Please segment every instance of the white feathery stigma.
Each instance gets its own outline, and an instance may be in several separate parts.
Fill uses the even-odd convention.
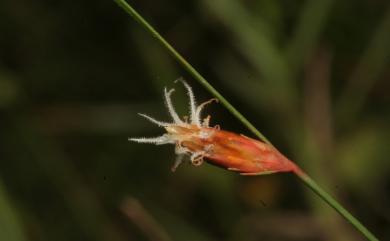
[[[174,122],[174,123],[179,125],[184,123],[179,117],[175,110],[170,97],[171,95],[174,91],[174,89],[170,89],[168,92],[166,87],[165,89],[164,87],[164,92],[165,102],[168,109],[168,111]]]
[[[164,134],[164,135],[156,137],[148,138],[144,137],[136,138],[130,138],[127,140],[141,143],[149,143],[159,145],[174,143],[174,141],[166,134]]]
[[[164,127],[172,125],[171,123],[163,122],[157,120],[145,114],[139,113],[137,114],[143,117],[153,123],[159,126],[160,127]]]
[[[190,118],[191,124],[196,124],[194,125],[200,126],[200,119],[196,114],[196,104],[195,97],[193,93],[192,89],[188,84],[183,78],[179,78],[179,79],[174,82],[180,81],[181,82],[182,82],[186,89],[189,97],[190,103],[189,101],[190,111]]]

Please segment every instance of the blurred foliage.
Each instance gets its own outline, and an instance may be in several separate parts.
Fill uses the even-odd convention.
[[[169,171],[175,157],[171,147],[142,145],[127,142],[127,136],[154,136],[162,131],[137,116],[137,112],[148,113],[159,119],[167,119],[162,99],[163,86],[178,87],[173,99],[179,111],[185,116],[188,105],[183,88],[172,83],[177,77],[188,75],[158,44],[111,1],[5,1],[0,3],[0,240],[221,240],[360,240],[360,236],[324,204],[320,202],[289,174],[257,177],[243,177],[206,164],[198,168],[183,165],[174,174]],[[390,144],[390,4],[384,0],[333,1],[329,0],[299,1],[246,0],[182,1],[131,0],[132,4],[222,93],[266,135],[286,155],[297,162],[339,199],[382,240],[390,239],[389,225],[390,221],[390,186],[388,152]],[[212,114],[212,123],[219,124],[225,129],[249,135],[247,131],[220,106],[214,105],[207,110]],[[200,102],[211,97],[197,83],[188,78]]]

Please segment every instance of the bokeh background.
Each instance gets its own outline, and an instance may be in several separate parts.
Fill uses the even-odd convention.
[[[181,115],[186,115],[188,104],[183,87],[173,81],[183,75],[193,87],[199,102],[213,97],[187,74],[162,47],[111,0],[85,1],[55,1],[1,0],[0,5],[0,241],[71,240],[117,241],[134,240],[238,241],[277,240],[364,240],[358,233],[292,175],[282,174],[257,177],[245,177],[205,164],[199,167],[184,164],[174,173],[169,172],[174,160],[173,147],[130,143],[127,137],[158,136],[164,131],[136,115],[139,111],[162,120],[169,120],[162,98],[163,86],[175,87],[174,102]],[[298,163],[316,180],[329,191],[382,240],[390,240],[390,161],[390,3],[384,0],[331,1],[215,0],[191,1],[169,0],[131,0],[131,4],[230,101],[287,156]],[[212,115],[212,124],[218,124],[224,129],[253,136],[247,129],[220,105],[213,104],[205,111]]]

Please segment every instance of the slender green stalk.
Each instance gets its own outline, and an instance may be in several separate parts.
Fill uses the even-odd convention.
[[[373,241],[378,240],[363,224],[359,221],[347,210],[328,193],[319,186],[318,185],[312,178],[305,173],[303,172],[295,172],[295,173],[300,180],[304,182],[305,186],[306,185],[314,192],[324,201],[334,209],[349,222],[369,240]]]
[[[143,27],[164,46],[175,59],[198,81],[213,95],[238,119],[251,131],[258,137],[265,142],[272,145],[270,141],[259,131],[235,108],[212,86],[208,82],[205,78],[186,61],[163,37],[133,8],[128,3],[123,0],[114,0],[120,7],[126,11],[129,15]],[[298,171],[294,173],[313,191],[323,200],[338,212],[343,217],[349,222],[369,240],[374,241],[378,240],[371,232],[330,195],[318,185],[305,173],[301,171]]]
[[[224,98],[214,87],[210,85],[206,79],[196,70],[169,44],[149,23],[133,8],[126,2],[123,0],[113,0],[130,15],[143,27],[165,47],[169,52],[187,71],[209,91],[214,96],[235,116],[250,130],[263,141],[271,145],[270,141],[249,122],[245,117]]]

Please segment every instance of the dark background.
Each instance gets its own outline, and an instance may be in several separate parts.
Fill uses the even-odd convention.
[[[175,158],[172,146],[157,146],[127,142],[128,137],[160,135],[164,131],[136,115],[139,111],[165,121],[169,121],[162,97],[163,86],[175,87],[174,104],[183,116],[188,106],[184,88],[173,81],[183,75],[193,88],[199,102],[213,97],[183,70],[162,47],[111,0],[85,1],[54,1],[2,0],[0,4],[0,240],[9,241],[40,240],[187,240],[231,240],[363,240],[360,234],[289,173],[257,177],[244,177],[207,164],[197,167],[183,165],[174,173],[169,172]],[[389,176],[390,120],[390,3],[385,0],[332,1],[328,0],[302,1],[242,0],[166,1],[132,0],[131,4],[235,106],[285,154],[300,165],[382,240],[390,240],[390,180]],[[218,124],[224,129],[253,136],[247,129],[220,105],[212,104],[205,112],[212,115],[212,125]]]

